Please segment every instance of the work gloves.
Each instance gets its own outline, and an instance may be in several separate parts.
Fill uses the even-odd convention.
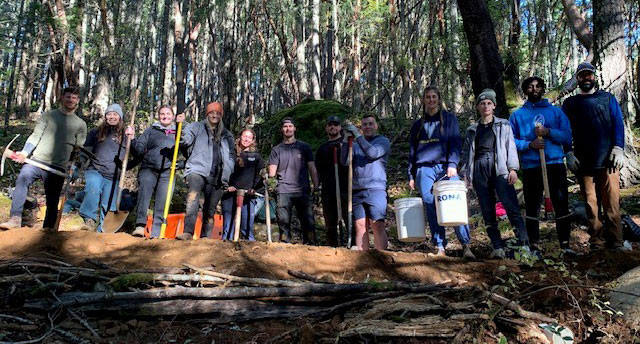
[[[574,154],[572,150],[566,154],[566,164],[570,171],[574,173],[576,173],[580,167],[580,163],[578,159],[577,159]]]
[[[621,170],[624,164],[624,152],[623,148],[616,146],[614,146],[609,156],[609,159],[614,167],[619,170]]]
[[[358,139],[357,138],[362,135],[356,126],[352,124],[349,124],[343,127],[345,131],[345,132],[349,133],[354,136],[354,139]]]

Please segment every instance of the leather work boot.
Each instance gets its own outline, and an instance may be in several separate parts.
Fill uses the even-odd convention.
[[[5,222],[0,224],[0,229],[4,229],[8,230],[10,229],[21,228],[22,220],[21,216],[11,216],[9,220]]]

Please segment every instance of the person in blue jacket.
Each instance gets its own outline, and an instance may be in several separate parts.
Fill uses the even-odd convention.
[[[381,250],[388,249],[388,239],[385,229],[385,223],[387,203],[387,195],[386,190],[387,182],[386,167],[389,156],[391,144],[386,137],[378,134],[378,124],[374,114],[366,114],[361,120],[362,135],[356,126],[352,124],[344,125],[344,130],[354,136],[353,153],[353,212],[355,235],[355,247],[360,250],[369,250],[369,235],[367,227],[367,222],[371,225],[374,235],[375,248]],[[348,149],[342,149],[341,154],[341,164],[348,165]]]
[[[605,91],[596,89],[595,69],[589,62],[579,64],[576,73],[577,80],[580,90],[579,94],[567,98],[563,104],[563,109],[570,121],[573,134],[573,146],[567,146],[567,166],[577,176],[585,203],[589,225],[591,247],[596,249],[604,246],[621,251],[628,251],[629,247],[623,245],[622,227],[620,209],[620,171],[623,167],[625,158],[624,149],[625,142],[623,117],[621,109],[614,95]],[[598,212],[601,204],[603,209],[603,216]]]
[[[540,150],[544,150],[551,199],[556,219],[556,229],[561,248],[567,253],[573,253],[569,246],[571,219],[569,218],[567,177],[564,162],[564,156],[563,145],[571,145],[571,128],[567,117],[561,109],[553,105],[543,97],[546,87],[543,79],[535,75],[524,80],[521,85],[522,91],[527,97],[526,103],[511,115],[510,120],[521,161],[524,197],[526,210],[526,225],[531,247],[534,251],[539,250],[539,211],[544,189],[541,165]]]
[[[440,94],[438,88],[434,86],[430,86],[425,89],[423,100],[424,108],[420,119],[416,120],[412,125],[409,137],[409,164],[408,168],[409,186],[413,191],[417,186],[421,194],[425,206],[426,216],[431,232],[431,241],[437,248],[436,256],[446,256],[445,248],[447,243],[444,227],[438,225],[435,207],[435,201],[432,191],[433,184],[442,179],[459,180],[457,167],[460,161],[461,145],[460,129],[456,116],[442,108]],[[476,259],[470,248],[470,240],[469,227],[464,225],[454,227],[456,235],[463,246],[463,256],[467,259]]]

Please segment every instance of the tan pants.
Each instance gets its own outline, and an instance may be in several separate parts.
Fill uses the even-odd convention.
[[[621,246],[623,241],[620,208],[620,189],[619,172],[617,169],[611,174],[608,169],[596,170],[592,175],[579,177],[581,192],[585,200],[586,210],[590,233],[591,237],[590,242],[597,245],[601,245],[605,243],[612,247]],[[603,217],[600,216],[599,207],[601,204],[603,208]]]

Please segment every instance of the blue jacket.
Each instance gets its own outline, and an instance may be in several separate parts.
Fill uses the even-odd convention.
[[[387,177],[386,172],[386,167],[390,151],[391,143],[386,137],[379,135],[367,138],[362,135],[355,140],[353,147],[353,190],[371,189],[386,190]],[[341,149],[341,163],[348,166],[348,149]]]
[[[570,145],[572,140],[571,126],[567,117],[561,109],[553,105],[546,99],[542,99],[534,104],[528,101],[511,115],[509,121],[512,127],[517,149],[520,154],[522,169],[528,169],[540,166],[540,156],[538,150],[529,148],[530,142],[536,139],[535,130],[537,118],[541,118],[544,127],[550,129],[550,134],[545,139],[545,158],[547,164],[562,164],[564,156],[563,145]]]
[[[216,182],[224,186],[228,186],[230,177],[234,170],[236,154],[233,135],[224,127],[219,143],[214,142],[212,131],[207,119],[198,122],[190,123],[183,131],[180,144],[186,146],[186,152],[187,158],[184,175],[197,174],[205,177],[210,174],[213,156],[213,144],[219,144],[219,148],[220,160],[217,171]],[[219,125],[223,125],[221,121]]]
[[[431,166],[443,163],[448,163],[448,167],[456,167],[460,161],[461,145],[462,141],[460,135],[459,125],[455,115],[445,110],[441,110],[440,114],[436,114],[437,118],[437,122],[432,122],[421,119],[415,120],[412,126],[409,137],[409,161],[408,172],[409,180],[414,180],[418,167],[423,166]],[[444,122],[443,130],[440,121]]]
[[[570,121],[573,134],[573,145],[567,145],[566,150],[573,150],[580,163],[582,173],[612,166],[609,157],[614,145],[624,149],[625,141],[623,115],[616,98],[610,93],[599,90],[592,94],[580,94],[569,97],[564,102],[562,108]]]

